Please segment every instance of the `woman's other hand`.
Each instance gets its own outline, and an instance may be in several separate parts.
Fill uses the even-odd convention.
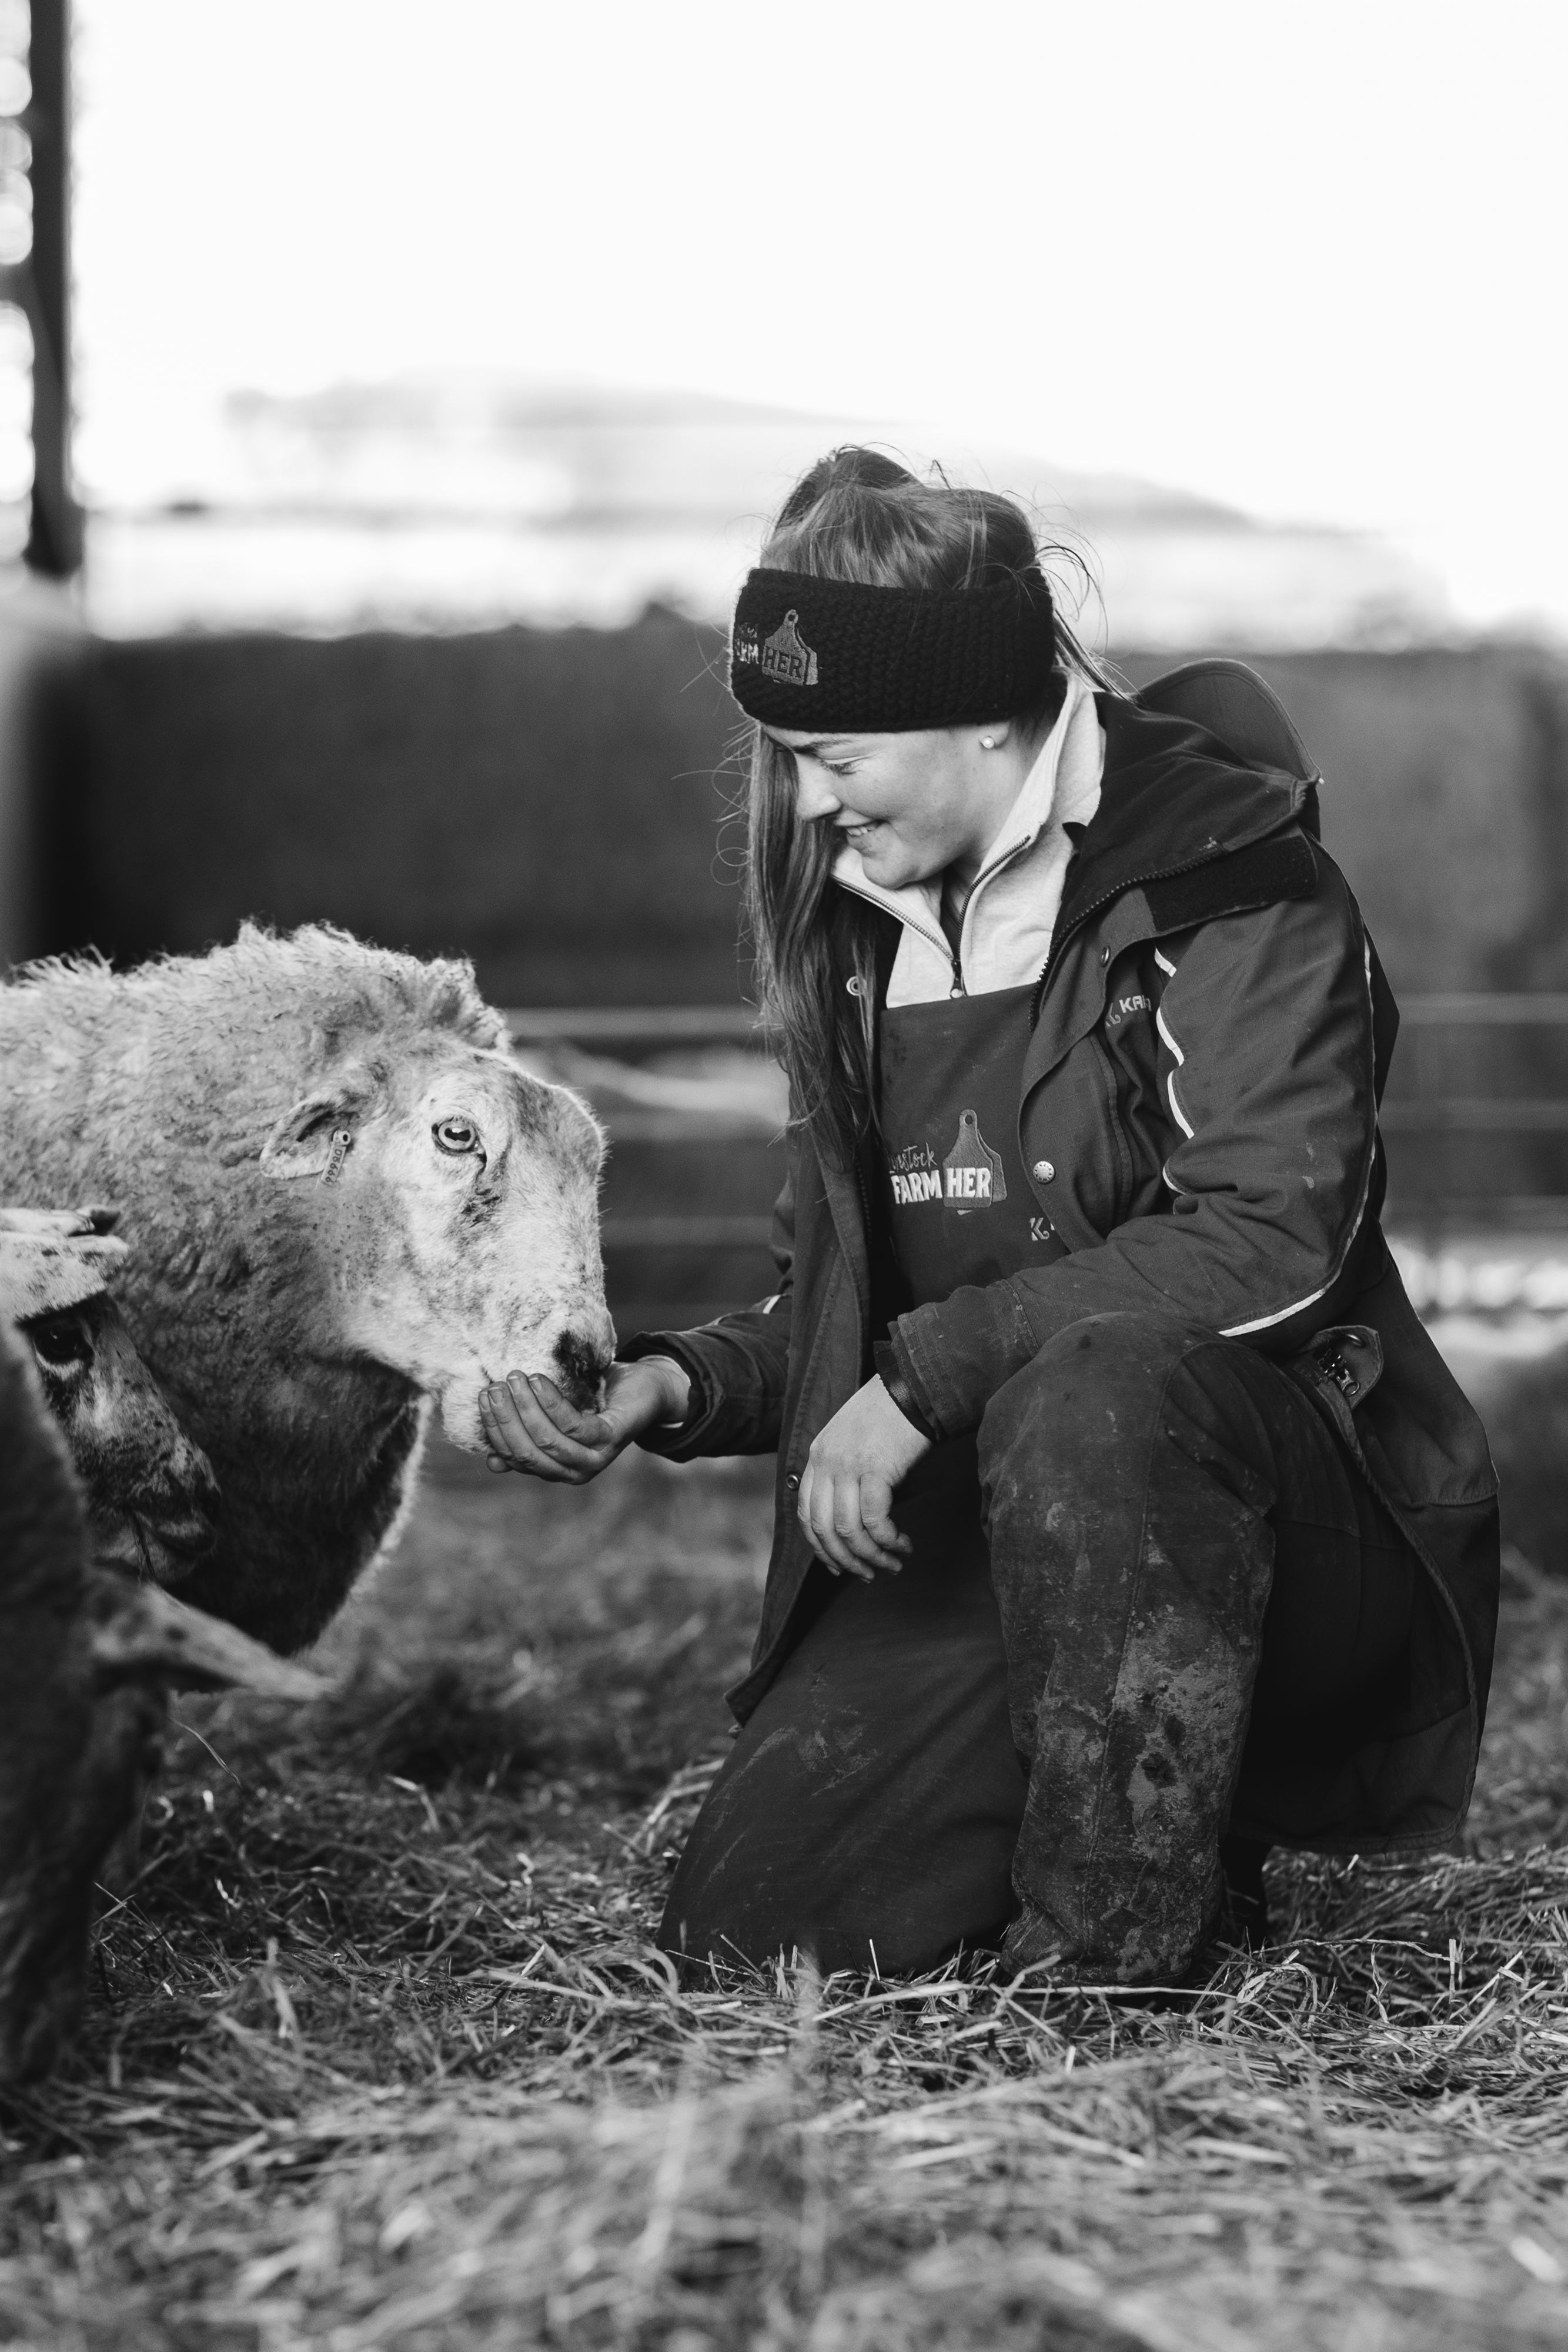
[[[582,1412],[571,1404],[547,1376],[517,1372],[480,1391],[480,1414],[488,1445],[487,1467],[496,1472],[518,1470],[555,1482],[584,1484],[597,1475],[631,1443],[651,1426],[685,1420],[690,1405],[690,1381],[684,1369],[670,1357],[648,1357],[634,1362],[615,1362],[607,1376],[605,1406],[596,1412]]]
[[[835,1573],[845,1572],[869,1582],[878,1569],[896,1573],[912,1547],[909,1538],[899,1533],[891,1517],[893,1492],[931,1445],[893,1401],[880,1377],[862,1385],[825,1426],[813,1442],[798,1496],[798,1516],[811,1549]]]

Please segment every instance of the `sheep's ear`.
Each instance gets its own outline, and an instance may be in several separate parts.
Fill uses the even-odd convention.
[[[204,1612],[183,1604],[156,1586],[133,1583],[115,1570],[99,1570],[92,1576],[90,1650],[96,1683],[103,1690],[131,1681],[147,1681],[210,1691],[237,1687],[278,1699],[305,1700],[320,1696],[328,1686],[322,1677],[280,1658],[264,1645]]]
[[[340,1087],[319,1090],[301,1098],[276,1122],[262,1149],[259,1163],[262,1173],[283,1179],[325,1176],[332,1163],[335,1136],[353,1129],[360,1108],[359,1093]],[[340,1150],[337,1165],[341,1166],[342,1154]]]

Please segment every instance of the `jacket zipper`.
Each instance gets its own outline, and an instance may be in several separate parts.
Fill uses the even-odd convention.
[[[961,951],[970,915],[984,885],[1006,868],[1030,844],[1031,836],[1026,835],[1021,837],[983,868],[977,875],[966,901],[959,929],[960,950],[954,958],[954,966],[959,981],[958,993],[964,992],[960,965]]]
[[[955,997],[966,994],[960,960],[943,933],[934,932],[922,924],[906,916],[900,908],[888,905],[884,899],[852,883],[840,883],[839,887],[885,912],[894,915],[905,927],[914,930],[941,952],[949,963],[955,983],[949,993]]]
[[[936,934],[880,897],[850,882],[838,886],[888,912],[939,950],[948,961],[953,978],[952,997],[966,996],[967,992],[964,979],[961,958],[962,940],[970,911],[983,884],[993,877],[1029,845],[1030,835],[1017,841],[978,873],[967,898],[960,928],[960,949],[954,950],[945,934]]]

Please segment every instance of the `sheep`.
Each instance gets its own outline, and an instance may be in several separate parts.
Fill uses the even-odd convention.
[[[207,1459],[184,1433],[136,1349],[106,1284],[127,1247],[110,1232],[116,1213],[99,1210],[46,1213],[0,1208],[0,1319],[16,1326],[31,1348],[47,1402],[62,1431],[87,1497],[93,1552],[99,1560],[117,1559],[170,1586],[183,1578],[216,1538],[217,1486]]]
[[[132,1336],[187,1432],[209,1455],[224,1495],[221,1535],[183,1588],[189,1600],[286,1653],[312,1641],[400,1523],[433,1401],[457,1444],[483,1452],[479,1390],[513,1369],[549,1374],[580,1406],[596,1401],[614,1349],[596,1229],[603,1134],[577,1097],[529,1076],[509,1056],[502,1019],[483,1003],[465,962],[414,960],[313,925],[282,938],[246,924],[232,945],[117,974],[90,961],[32,966],[0,991],[0,1088],[10,1099],[0,1143],[0,1195],[39,1205],[61,1199],[114,1199],[134,1228],[138,1246],[114,1280]]]
[[[17,1338],[0,1318],[0,2086],[32,2080],[49,2068],[79,2009],[96,1874],[105,1852],[133,1814],[161,1751],[168,1684],[213,1689],[240,1685],[293,1700],[316,1695],[320,1681],[150,1586],[91,1563],[86,1513],[61,1433],[49,1418],[34,1368]]]

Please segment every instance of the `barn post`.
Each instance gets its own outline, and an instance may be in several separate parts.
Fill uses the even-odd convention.
[[[33,571],[64,580],[79,570],[83,551],[82,517],[70,486],[69,189],[70,134],[69,0],[32,0],[29,66],[33,89],[25,121],[32,143],[33,249],[25,275],[25,302],[32,328],[34,346],[33,441],[35,467],[26,562]]]

